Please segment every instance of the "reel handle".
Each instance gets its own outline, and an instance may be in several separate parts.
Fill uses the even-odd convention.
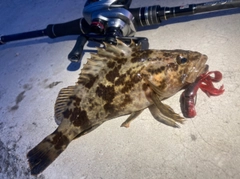
[[[82,53],[84,46],[87,41],[87,38],[83,35],[79,35],[79,37],[78,37],[75,45],[71,52],[69,53],[68,58],[71,62],[79,62],[80,58],[81,60]]]

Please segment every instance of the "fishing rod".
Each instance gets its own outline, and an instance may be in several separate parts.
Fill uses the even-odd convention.
[[[225,0],[194,4],[172,7],[162,7],[159,5],[155,5],[147,7],[129,8],[131,4],[132,0],[87,0],[83,9],[83,17],[69,22],[58,24],[50,24],[44,29],[9,35],[0,36],[0,45],[4,44],[8,42],[39,37],[48,36],[49,38],[53,38],[70,35],[79,35],[75,45],[71,52],[69,53],[68,58],[71,61],[76,62],[80,60],[84,46],[87,41],[95,41],[100,43],[107,42],[112,44],[116,44],[116,40],[117,38],[125,42],[133,40],[137,43],[141,43],[144,48],[148,48],[148,39],[144,37],[134,37],[135,34],[140,27],[155,25],[172,18],[216,11],[236,8],[240,8],[240,0]]]

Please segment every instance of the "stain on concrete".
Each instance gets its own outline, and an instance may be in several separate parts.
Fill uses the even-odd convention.
[[[15,102],[16,104],[10,108],[10,111],[14,111],[18,109],[19,107],[19,103],[24,99],[25,95],[23,94],[27,91],[24,91],[22,92],[16,97]]]
[[[22,92],[17,96],[15,102],[16,100],[16,104],[18,104],[23,100],[25,96],[24,95],[25,91]]]
[[[60,83],[63,83],[60,81],[55,81],[57,82],[53,82],[46,87],[48,88],[52,88],[56,86]]]
[[[15,105],[11,107],[9,111],[14,111],[18,109],[20,107],[17,105]]]
[[[37,127],[37,123],[33,122],[32,125],[35,125],[33,126]]]
[[[32,89],[32,85],[30,84],[25,84],[24,83],[23,88],[25,90],[18,94],[18,95],[15,100],[15,105],[10,108],[9,111],[14,111],[18,109],[19,108],[19,104],[25,97],[25,95],[24,95],[26,91],[28,91]]]
[[[62,81],[56,81],[49,84],[47,84],[49,80],[50,79],[44,79],[42,83],[39,83],[39,85],[43,86],[45,89],[50,88],[50,89],[56,86],[60,83],[62,83]]]
[[[27,91],[31,89],[32,89],[32,85],[30,84],[25,84],[23,85],[23,89],[25,89]]]
[[[192,141],[196,141],[197,139],[197,137],[193,134],[189,135],[191,136]]]
[[[3,89],[1,86],[0,89],[0,100],[5,93],[6,93],[6,89]]]

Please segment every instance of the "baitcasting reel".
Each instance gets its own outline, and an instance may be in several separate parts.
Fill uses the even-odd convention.
[[[107,42],[111,44],[116,44],[116,38],[120,39],[123,41],[127,41],[134,40],[137,44],[141,43],[143,48],[148,48],[148,42],[147,38],[134,38],[136,31],[134,17],[130,11],[129,12],[129,7],[132,1],[133,0],[87,0],[84,7],[83,11],[83,15],[85,20],[90,26],[90,31],[79,36],[73,50],[69,53],[68,58],[71,61],[79,61],[80,57],[81,57],[82,49],[87,40],[90,40],[100,42]]]
[[[134,18],[130,11],[128,10],[131,3],[131,0],[100,0],[96,1],[92,0],[88,0],[85,5],[83,11],[83,15],[86,21],[90,24],[91,30],[93,33],[105,35],[108,34],[108,35],[127,36],[133,36],[136,32],[136,30],[133,22]]]

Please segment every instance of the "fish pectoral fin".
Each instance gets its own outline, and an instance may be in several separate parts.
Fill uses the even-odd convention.
[[[150,81],[147,79],[146,80],[149,86],[158,96],[165,97],[165,96],[161,90],[155,85]]]
[[[63,118],[63,113],[66,107],[68,102],[69,102],[69,95],[70,97],[73,93],[75,88],[75,86],[68,86],[68,87],[61,89],[59,93],[55,103],[54,110],[55,122],[59,125],[62,121],[64,117]]]
[[[169,106],[165,104],[162,103],[159,98],[157,94],[153,92],[152,94],[151,92],[151,98],[154,103],[154,105],[158,110],[158,111],[155,109],[153,110],[154,114],[153,116],[156,118],[155,116],[159,116],[157,120],[159,119],[160,123],[161,122],[163,121],[160,121],[160,118],[165,121],[170,121],[175,123],[176,122],[182,123],[184,122],[184,118],[179,115],[180,114],[175,113],[173,109]],[[174,127],[178,127],[178,125],[176,124],[172,126]],[[152,110],[149,107],[150,111]]]
[[[121,127],[126,127],[127,128],[130,126],[130,122],[134,120],[137,116],[139,116],[144,109],[142,110],[141,110],[134,112],[128,117],[126,121],[124,121],[121,125]]]

